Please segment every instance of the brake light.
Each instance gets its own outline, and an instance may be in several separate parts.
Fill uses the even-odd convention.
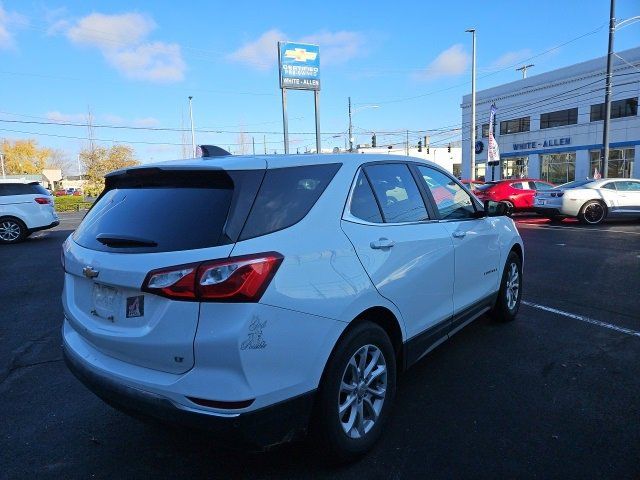
[[[244,256],[165,268],[151,271],[147,275],[141,289],[147,292],[173,299],[180,300],[215,302],[256,302],[260,299],[276,272],[283,259],[281,254],[274,252]]]
[[[37,197],[34,199],[36,203],[43,205],[51,204],[51,202],[52,202],[50,198],[42,197]]]

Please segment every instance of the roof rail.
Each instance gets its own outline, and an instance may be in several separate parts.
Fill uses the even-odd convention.
[[[231,153],[220,147],[213,145],[199,145],[197,148],[197,152],[202,158],[209,157],[230,156]]]

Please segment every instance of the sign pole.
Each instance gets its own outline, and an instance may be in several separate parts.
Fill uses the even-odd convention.
[[[288,154],[289,152],[288,119],[287,115],[286,92],[286,88],[284,88],[282,81],[282,69],[281,46],[281,42],[277,43],[278,52],[279,74],[279,81],[281,90],[282,106],[283,119],[284,149],[284,153]]]
[[[314,90],[315,115],[315,124],[316,146],[316,154],[322,154],[321,149],[320,126],[320,113],[319,94],[319,90]]]

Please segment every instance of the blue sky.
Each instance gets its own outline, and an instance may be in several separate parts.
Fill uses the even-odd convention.
[[[180,157],[182,133],[149,131],[143,128],[188,126],[188,95],[194,95],[195,127],[229,133],[197,133],[197,143],[238,144],[240,130],[248,142],[255,138],[257,151],[262,153],[265,135],[269,152],[282,149],[280,98],[278,86],[275,43],[279,38],[320,44],[322,64],[321,121],[324,147],[345,146],[347,123],[347,96],[353,97],[356,132],[440,129],[459,125],[461,96],[469,92],[471,37],[464,29],[475,27],[478,33],[478,90],[520,78],[512,66],[525,61],[537,65],[528,73],[532,75],[606,54],[609,1],[603,0],[526,1],[368,2],[326,0],[322,2],[233,2],[49,1],[5,1],[0,4],[0,120],[83,123],[90,108],[96,125],[135,126],[141,130],[94,128],[94,137],[110,142],[149,142],[132,144],[142,162]],[[63,149],[74,159],[85,140],[50,136],[87,137],[86,127],[0,122],[0,138],[35,138],[43,145]],[[314,146],[313,95],[309,92],[289,93],[289,120],[293,152]],[[616,51],[640,46],[640,22],[617,32]],[[617,0],[617,18],[640,15],[638,0]],[[379,143],[403,142],[404,134],[379,135]],[[357,142],[369,142],[369,132],[357,135]],[[540,54],[582,35],[579,39],[544,54]],[[441,140],[456,135],[444,132]]]

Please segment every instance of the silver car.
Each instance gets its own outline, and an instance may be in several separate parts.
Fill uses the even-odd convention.
[[[601,223],[607,218],[640,218],[640,180],[627,178],[608,178],[597,180],[589,179],[570,182],[556,187],[550,190],[536,192],[534,202],[534,210],[541,215],[554,219],[565,217],[576,217],[583,223],[593,225]]]

